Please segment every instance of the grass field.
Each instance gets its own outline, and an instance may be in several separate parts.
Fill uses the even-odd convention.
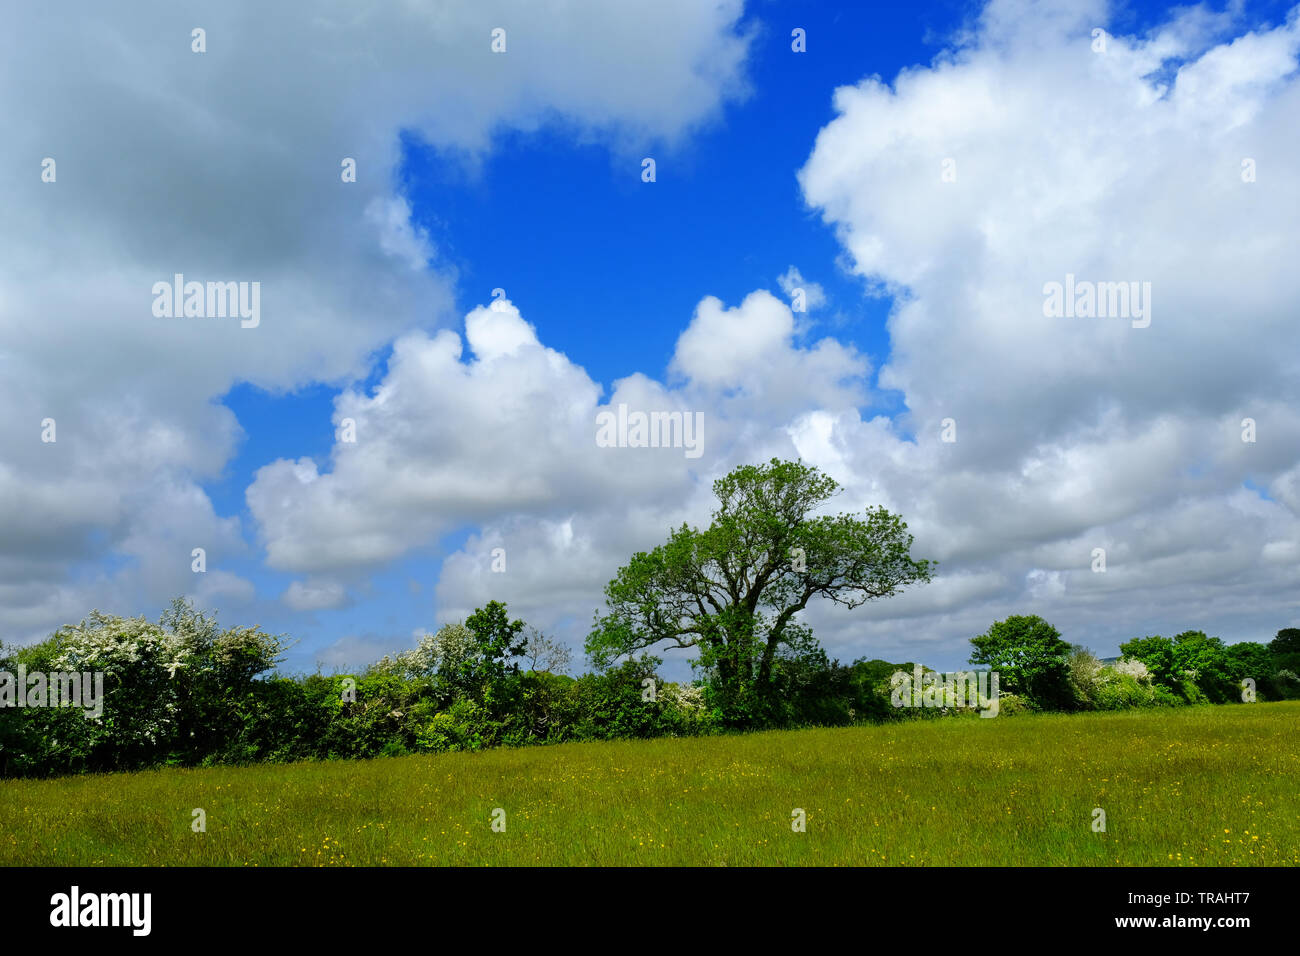
[[[604,743],[386,759],[0,782],[0,864],[9,865],[832,865],[1294,865],[1300,862],[1300,701],[1092,715],[946,719],[891,725],[708,738]],[[191,831],[193,808],[206,811],[206,833]],[[807,811],[806,833],[791,830],[793,809]],[[1093,832],[1094,807],[1106,811],[1106,832]],[[495,807],[505,810],[505,833],[490,827]]]

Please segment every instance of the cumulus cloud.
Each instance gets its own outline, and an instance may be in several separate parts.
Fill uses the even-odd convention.
[[[836,118],[823,129],[799,178],[807,200],[837,232],[859,276],[900,296],[888,322],[892,350],[878,381],[906,396],[898,431],[848,412],[805,429],[800,448],[841,476],[862,500],[890,499],[908,516],[922,549],[946,561],[948,574],[1000,568],[1006,584],[981,605],[986,623],[1011,611],[1034,609],[1106,649],[1143,627],[1216,627],[1232,638],[1264,637],[1290,619],[1297,567],[1261,557],[1289,554],[1300,513],[1287,495],[1300,446],[1295,362],[1300,336],[1294,317],[1300,279],[1283,252],[1300,238],[1300,160],[1294,150],[1300,95],[1296,72],[1300,25],[1294,10],[1283,25],[1219,41],[1225,22],[1185,9],[1146,37],[1111,36],[1096,50],[1091,28],[1106,24],[1104,5],[994,1],[962,43],[927,66],[904,71],[889,84],[873,76],[835,91]],[[1043,311],[1044,286],[1068,275],[1094,281],[1151,282],[1153,310],[1149,328],[1110,318],[1047,318]],[[1104,574],[1090,567],[1093,547],[1111,548]],[[1254,443],[1242,441],[1244,418],[1266,424]],[[903,625],[883,619],[872,627],[902,637]],[[1247,182],[1242,159],[1270,173]],[[937,600],[940,588],[918,591],[916,601]],[[1276,491],[1266,498],[1244,488],[1247,482]],[[946,419],[952,419],[956,441],[941,440]],[[893,603],[871,609],[867,617],[893,614]],[[958,622],[935,618],[939,633]]]
[[[866,286],[896,294],[888,328],[892,347],[878,384],[902,393],[906,411],[892,418],[862,416],[869,368],[851,352],[838,356],[831,376],[812,374],[815,348],[785,354],[794,325],[775,298],[758,292],[733,309],[706,297],[679,343],[670,368],[694,400],[721,420],[722,454],[703,465],[712,474],[775,454],[794,454],[822,467],[845,486],[837,508],[884,504],[908,519],[919,553],[942,562],[933,584],[854,611],[816,605],[806,615],[834,654],[959,663],[971,637],[1010,613],[1042,613],[1074,640],[1110,654],[1129,636],[1201,626],[1230,640],[1263,639],[1293,620],[1300,540],[1299,326],[1293,321],[1300,281],[1287,256],[1300,237],[1300,196],[1298,19],[1233,36],[1231,19],[1185,8],[1144,37],[1108,36],[1103,50],[1093,49],[1092,28],[1108,22],[1104,5],[993,3],[950,51],[887,82],[872,76],[835,92],[836,117],[822,131],[799,177],[805,198],[836,232]],[[574,537],[555,545],[553,520],[502,519],[446,562],[439,597],[453,608],[505,591],[558,619],[581,608],[583,595],[635,549],[662,541],[669,524],[706,516],[710,498],[702,481],[689,503],[660,511],[659,522],[634,512],[636,544],[630,547],[605,530],[599,498],[564,518]],[[1151,282],[1152,322],[1143,329],[1124,319],[1047,317],[1043,287],[1068,275],[1097,282]],[[510,581],[494,581],[483,551],[514,539],[528,558],[512,565]],[[792,380],[807,403],[768,401]],[[564,600],[547,601],[547,587],[564,589]]]
[[[386,376],[368,394],[350,389],[336,399],[334,421],[341,437],[344,422],[352,422],[355,440],[336,440],[327,472],[311,459],[279,460],[260,469],[246,496],[274,568],[295,571],[346,571],[383,564],[429,542],[459,523],[483,524],[513,516],[554,522],[604,506],[622,512],[632,505],[664,513],[690,494],[701,476],[728,467],[740,448],[772,438],[763,432],[797,414],[824,407],[850,408],[861,399],[865,364],[852,349],[824,339],[807,348],[795,340],[791,310],[768,292],[759,291],[731,310],[712,296],[703,300],[680,338],[671,366],[680,381],[669,386],[640,373],[616,382],[606,402],[602,387],[564,355],[544,345],[513,303],[503,299],[475,308],[465,318],[464,338],[450,330],[412,333],[396,341]],[[603,447],[596,441],[598,415],[618,409],[704,414],[703,453],[696,461],[684,447]],[[718,375],[710,356],[725,363],[726,376]],[[746,349],[737,345],[747,328],[753,333]]]
[[[737,31],[740,0],[633,5],[580,2],[397,3],[362,9],[342,0],[308,3],[225,3],[197,12],[159,1],[114,8],[88,2],[12,10],[0,39],[0,106],[8,131],[0,165],[7,192],[0,231],[0,415],[0,570],[0,631],[12,640],[36,637],[94,604],[154,607],[174,593],[190,549],[141,542],[150,527],[179,525],[198,543],[230,534],[230,521],[213,515],[200,483],[219,476],[244,434],[219,400],[236,382],[289,391],[309,382],[343,383],[366,373],[372,353],[411,329],[431,329],[450,322],[453,274],[439,259],[437,238],[415,222],[400,189],[401,136],[407,133],[471,164],[491,149],[496,133],[559,122],[576,137],[622,151],[647,142],[677,143],[744,91],[748,38]],[[151,312],[153,283],[185,280],[260,282],[262,320],[255,330],[218,318],[158,319]],[[507,53],[492,53],[489,33],[507,29]],[[57,443],[39,440],[46,418],[57,421]],[[192,51],[193,28],[205,29],[206,52]],[[44,158],[53,160],[54,182],[41,181]],[[144,492],[156,482],[169,489],[165,499]],[[370,546],[384,552],[381,529]],[[355,183],[341,174],[354,161]]]
[[[866,400],[861,381],[869,369],[865,359],[853,349],[828,336],[807,347],[795,347],[796,331],[792,308],[764,289],[749,294],[736,308],[728,309],[713,295],[699,302],[692,320],[679,338],[668,370],[686,380],[693,391],[714,401],[727,392],[740,398],[736,408],[763,422],[803,407],[834,408],[852,407]]]
[[[731,309],[713,296],[703,299],[679,338],[670,367],[675,381],[668,385],[639,372],[615,383],[608,397],[580,366],[543,343],[512,301],[500,299],[465,316],[464,338],[451,331],[408,334],[396,343],[386,374],[369,394],[349,389],[335,401],[334,423],[353,422],[356,441],[335,441],[327,471],[311,459],[279,460],[260,469],[246,496],[273,567],[289,571],[341,575],[364,574],[429,545],[466,522],[479,530],[444,560],[436,592],[441,621],[460,619],[490,599],[505,600],[516,614],[571,639],[588,624],[604,584],[632,551],[656,544],[674,524],[708,521],[711,481],[744,459],[794,455],[796,446],[781,429],[792,418],[827,407],[852,410],[863,398],[867,364],[853,349],[827,339],[807,344],[796,334],[790,307],[761,289]],[[598,417],[624,407],[633,411],[702,414],[703,439],[698,458],[677,447],[603,447],[597,442]]]

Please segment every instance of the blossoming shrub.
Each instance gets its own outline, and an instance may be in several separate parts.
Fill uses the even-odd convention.
[[[30,671],[103,674],[103,714],[89,719],[77,708],[26,708],[6,715],[8,721],[18,720],[22,751],[8,758],[23,774],[121,770],[164,764],[195,764],[222,752],[231,739],[237,739],[248,717],[240,712],[248,706],[256,676],[277,664],[284,642],[255,628],[240,627],[219,631],[214,620],[178,599],[156,624],[141,618],[124,618],[95,611],[80,623],[59,629],[46,641],[20,651],[14,657]]]
[[[52,670],[104,673],[104,706],[102,718],[87,721],[87,769],[114,770],[131,768],[165,760],[179,740],[182,707],[193,697],[186,686],[190,677],[182,672],[193,664],[194,648],[186,639],[142,618],[120,618],[95,611],[79,624],[61,629],[51,639],[54,651]]]

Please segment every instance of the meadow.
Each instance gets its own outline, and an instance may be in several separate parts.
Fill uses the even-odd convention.
[[[916,720],[876,725],[693,738],[585,743],[422,756],[0,781],[0,865],[264,866],[277,865],[622,865],[1173,866],[1300,865],[1300,701],[1083,714]],[[791,828],[796,808],[807,814],[804,833]],[[204,810],[206,833],[193,830],[194,809]],[[1097,807],[1105,812],[1105,832],[1094,830]],[[496,809],[504,810],[504,831],[492,829]]]

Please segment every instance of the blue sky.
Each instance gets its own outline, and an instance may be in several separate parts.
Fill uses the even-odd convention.
[[[152,616],[182,589],[235,623],[250,620],[299,639],[290,667],[355,667],[495,595],[575,646],[617,564],[675,524],[706,514],[710,479],[773,452],[810,459],[840,479],[853,506],[883,503],[902,512],[947,575],[926,590],[856,615],[814,617],[834,657],[887,656],[958,666],[969,636],[1005,614],[1038,610],[1104,655],[1134,633],[1202,626],[1235,640],[1261,637],[1293,620],[1300,422],[1289,412],[1292,278],[1270,250],[1291,248],[1290,187],[1296,15],[1286,4],[918,3],[897,6],[729,1],[620,12],[598,7],[535,20],[525,6],[452,7],[444,21],[391,10],[331,33],[332,4],[309,24],[292,3],[259,21],[213,11],[205,60],[172,41],[188,23],[169,10],[101,50],[68,36],[67,81],[44,92],[13,151],[61,155],[60,190],[20,195],[0,308],[17,317],[28,297],[55,318],[42,333],[11,321],[0,349],[30,371],[9,378],[16,421],[64,408],[59,464],[24,445],[3,463],[26,491],[12,496],[12,594],[0,594],[0,623],[24,640],[97,606]],[[561,440],[530,441],[559,405],[609,404],[618,394],[703,410],[716,438],[701,462],[633,464],[621,482]],[[268,277],[265,326],[242,337],[202,325],[142,328],[132,285],[220,260],[242,275]],[[1145,338],[1043,325],[1033,298],[1044,281],[1092,268],[1101,278],[1155,275],[1162,312]],[[500,286],[524,335],[561,360],[518,367],[436,359],[440,330],[458,333]],[[499,409],[472,421],[450,392],[412,372],[422,361],[530,410],[514,426]],[[790,317],[779,278],[794,266],[826,302]],[[113,76],[93,137],[59,119]],[[300,171],[361,156],[362,182],[343,190]],[[335,443],[335,401],[364,418],[359,456]],[[496,540],[521,557],[508,581],[480,575],[483,553]],[[186,567],[191,542],[207,542],[216,574],[194,588]],[[480,41],[493,23],[509,23],[511,50],[495,60]],[[925,169],[955,154],[960,187],[943,190]],[[1248,414],[1262,421],[1259,446],[1242,449],[1233,424]],[[933,444],[939,419],[954,415],[963,436],[951,450]],[[1110,548],[1114,571],[1103,581],[1086,574],[1095,545]],[[1264,175],[1243,193],[1236,164],[1257,153]],[[684,346],[702,341],[726,373],[713,376]],[[1216,321],[1226,308],[1253,322],[1233,338]],[[393,246],[427,250],[425,267],[402,268]],[[138,449],[104,458],[105,443],[119,428]],[[51,195],[70,196],[77,220],[51,218]],[[1113,46],[1089,52],[1091,25],[1106,26]],[[587,562],[570,577],[552,572],[565,553]],[[407,480],[426,471],[441,509]],[[1223,243],[1264,250],[1236,264]],[[807,31],[807,53],[790,50],[793,27]],[[643,156],[656,159],[656,182],[641,182]],[[140,92],[162,83],[174,92],[166,102]],[[300,585],[332,596],[290,601]],[[837,110],[835,89],[859,86]]]

